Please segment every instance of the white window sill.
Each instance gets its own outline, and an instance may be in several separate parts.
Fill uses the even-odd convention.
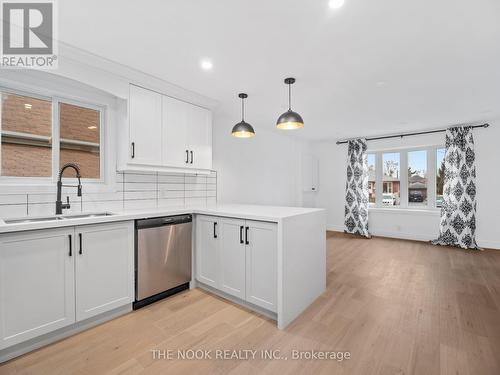
[[[381,213],[396,214],[410,214],[423,215],[440,216],[440,208],[415,208],[411,207],[405,208],[401,208],[379,207],[369,207],[369,212]]]

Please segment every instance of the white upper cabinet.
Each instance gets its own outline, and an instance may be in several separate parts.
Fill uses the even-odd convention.
[[[212,118],[211,111],[197,106],[190,106],[188,114],[188,143],[190,155],[190,161],[191,167],[198,169],[212,169]]]
[[[210,170],[212,166],[212,115],[210,110],[149,90],[130,85],[129,109],[130,113],[130,128],[126,158],[119,157],[120,169],[125,170],[130,169],[134,170],[167,171],[173,169],[194,169],[198,171]],[[125,148],[121,147],[122,153]]]
[[[129,163],[153,166],[162,166],[162,96],[157,93],[134,85],[130,85],[129,114]]]
[[[163,143],[163,159],[164,165],[175,167],[187,167],[190,160],[189,150],[187,145],[188,135],[188,104],[170,97],[162,96],[162,103]]]

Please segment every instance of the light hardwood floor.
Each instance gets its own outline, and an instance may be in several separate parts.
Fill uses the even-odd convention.
[[[500,374],[500,251],[469,252],[453,248],[431,246],[425,243],[377,238],[370,240],[356,239],[337,234],[328,237],[328,289],[303,315],[284,331],[278,331],[274,322],[199,290],[188,291],[6,363],[0,367],[0,374],[62,374],[281,374],[424,374],[464,374],[477,375]],[[171,350],[193,349],[280,350],[283,355],[290,355],[291,350],[349,351],[352,359],[341,362],[322,360],[299,361],[289,360],[188,360],[154,360],[150,349]]]

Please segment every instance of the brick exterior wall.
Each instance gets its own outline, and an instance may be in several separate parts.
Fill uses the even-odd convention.
[[[50,137],[46,144],[21,144],[11,143],[2,137],[1,153],[2,157],[2,175],[7,176],[36,177],[48,177],[52,175],[51,166],[52,152],[49,145],[52,141],[52,103],[49,101],[9,94],[2,94],[2,131],[10,131]],[[99,111],[61,103],[59,110],[60,114],[61,138],[65,139],[95,143],[99,144],[100,128]],[[69,144],[62,142],[60,153],[60,165],[71,161],[81,166],[82,176],[86,178],[100,178],[100,164],[99,147],[94,147]],[[67,171],[67,176],[73,176],[75,172]],[[26,108],[24,104],[30,104],[31,108]]]

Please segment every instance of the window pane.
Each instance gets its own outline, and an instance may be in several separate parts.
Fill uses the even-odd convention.
[[[2,100],[1,117],[1,176],[32,177],[50,177],[52,173],[52,105],[51,101],[7,93],[1,93]]]
[[[80,167],[82,178],[89,178],[100,179],[100,112],[96,110],[68,104],[66,103],[60,103],[59,109],[60,123],[60,165],[70,162],[77,163]],[[65,176],[74,177],[74,171],[70,170],[65,170]]]
[[[369,154],[367,155],[368,165],[368,174],[369,196],[369,203],[373,205],[376,201],[376,192],[375,188],[376,182],[376,174],[375,170],[376,162],[376,155],[374,154]]]
[[[444,164],[445,150],[446,149],[442,148],[437,149],[436,168],[436,207],[441,207],[443,203],[443,196],[444,176],[445,166]]]
[[[400,153],[383,153],[383,187],[382,204],[385,206],[400,206]]]
[[[408,202],[409,206],[427,206],[427,150],[419,150],[417,151],[412,151],[408,152]]]

